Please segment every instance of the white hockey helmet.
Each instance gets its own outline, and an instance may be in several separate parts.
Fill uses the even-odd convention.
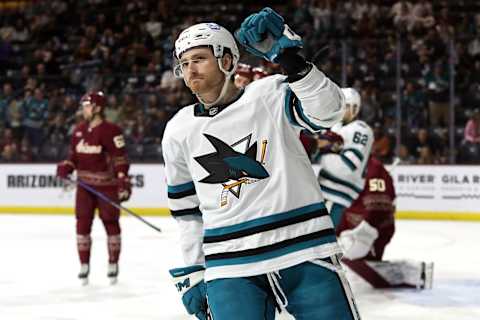
[[[240,56],[239,50],[232,34],[225,28],[215,23],[201,23],[192,26],[182,31],[175,42],[175,57],[178,61],[184,52],[192,48],[202,46],[208,46],[212,48],[214,56],[218,59],[220,69],[228,76],[232,75],[235,73]],[[220,60],[224,54],[225,48],[229,49],[233,57],[233,68],[230,70],[224,70]],[[174,70],[177,77],[183,77],[183,73],[179,64],[177,64]]]
[[[359,112],[360,112],[361,104],[361,97],[357,90],[353,88],[349,87],[350,88],[341,88],[341,90],[345,98],[345,102],[346,108],[350,110],[353,118],[356,118]]]

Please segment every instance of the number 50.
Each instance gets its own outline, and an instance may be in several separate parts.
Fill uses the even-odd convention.
[[[379,179],[375,178],[369,180],[369,190],[372,192],[384,192],[386,189],[386,187],[384,179]]]

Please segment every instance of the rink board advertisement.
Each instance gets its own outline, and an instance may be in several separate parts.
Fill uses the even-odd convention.
[[[69,213],[73,212],[75,193],[73,188],[67,187],[55,177],[56,165],[48,164],[36,165],[0,165],[0,212],[8,212]],[[151,165],[145,164],[137,165],[133,164],[129,172],[132,184],[132,196],[128,202],[121,203],[126,207],[139,209],[144,214],[160,215],[159,214],[168,214],[166,185],[163,165],[155,164]]]
[[[404,218],[480,220],[480,167],[476,166],[397,166],[390,169],[395,182],[397,197],[397,217]],[[72,213],[75,194],[73,188],[65,188],[62,182],[55,178],[56,165],[50,164],[6,164],[0,166],[0,212],[7,213]],[[130,170],[130,175],[133,186],[133,194],[130,200],[122,204],[127,207],[145,215],[168,215],[165,175],[163,165],[155,164],[133,164]]]

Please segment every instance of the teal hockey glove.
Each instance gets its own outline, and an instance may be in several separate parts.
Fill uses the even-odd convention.
[[[251,15],[246,18],[241,25],[240,29],[235,33],[235,37],[245,48],[249,52],[255,55],[263,58],[269,61],[277,63],[278,56],[287,48],[299,48],[303,47],[303,43],[301,37],[295,33],[284,23],[284,19],[272,9],[267,7],[263,9],[259,12]]]
[[[179,268],[169,270],[174,282],[175,286],[182,296],[182,301],[188,313],[193,314],[200,320],[207,320],[207,306],[206,285],[204,281],[204,274],[205,270],[203,266],[199,265],[189,267]]]

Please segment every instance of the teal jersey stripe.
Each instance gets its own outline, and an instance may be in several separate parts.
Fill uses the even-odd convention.
[[[285,111],[287,118],[291,124],[300,127],[302,127],[295,118],[294,113],[293,115],[292,95],[293,94],[291,90],[289,89],[287,89],[284,106],[285,107]]]
[[[168,186],[168,193],[178,193],[183,192],[189,190],[195,189],[194,183],[192,182],[189,182],[178,185],[172,186]]]
[[[341,160],[353,171],[357,169],[356,165],[352,162],[349,158],[342,154],[340,154]]]
[[[310,121],[310,120],[304,113],[301,104],[300,100],[296,99],[294,99],[294,106],[297,113],[304,122],[315,131],[325,130],[329,128],[317,125]]]
[[[270,224],[300,216],[306,213],[312,212],[324,209],[326,208],[323,202],[302,207],[281,213],[273,214],[269,216],[256,219],[233,225],[229,226],[216,228],[212,229],[206,229],[204,233],[204,237],[221,236],[232,233]]]
[[[209,260],[207,256],[206,265],[207,268],[214,267],[224,266],[245,264],[258,262],[275,258],[306,249],[330,243],[336,242],[336,238],[335,234],[329,234],[324,236],[302,242],[300,242],[274,250],[254,255],[239,257],[220,259],[210,259]]]
[[[363,161],[364,157],[362,153],[358,150],[354,148],[347,148],[342,150],[342,154],[344,154],[349,151],[353,153],[360,161]]]
[[[321,190],[326,193],[328,193],[332,195],[340,197],[346,200],[350,203],[354,201],[354,199],[349,195],[343,192],[336,190],[323,186],[321,186]]]
[[[358,194],[362,192],[362,189],[351,183],[342,179],[337,177],[333,174],[324,169],[323,168],[320,172],[320,176],[326,179],[349,188],[350,189],[354,192]]]

